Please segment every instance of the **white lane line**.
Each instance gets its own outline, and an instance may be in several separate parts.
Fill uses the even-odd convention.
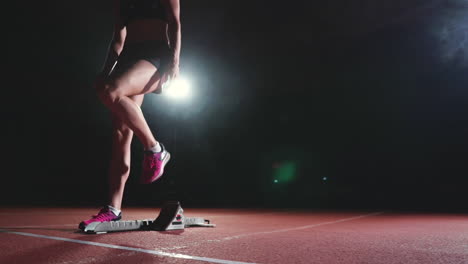
[[[352,217],[333,221],[325,222],[309,225],[291,228],[274,230],[270,231],[266,231],[240,235],[223,238],[222,240],[229,240],[238,238],[252,235],[277,233],[286,232],[299,230],[312,228],[325,225],[329,225],[344,222],[351,221],[381,214],[385,213],[383,212],[376,212],[368,214]]]
[[[184,215],[187,217],[198,217],[198,215],[203,215],[203,218],[220,217],[224,218],[227,217],[237,217],[242,216],[242,217],[246,216],[271,215],[275,215],[283,212],[278,212],[260,213],[242,214],[228,214],[222,215],[224,214],[218,214],[206,215],[202,213],[198,213],[188,212],[186,215],[184,211]]]
[[[32,228],[39,228],[56,227],[65,227],[74,226],[78,228],[78,225],[76,224],[59,224],[55,225],[40,225],[22,226],[0,226],[0,229],[15,229]]]
[[[238,235],[217,239],[206,240],[185,245],[181,246],[170,247],[164,248],[159,248],[162,250],[173,250],[186,248],[196,246],[207,243],[211,243],[222,242],[242,238],[256,235],[260,235],[278,233],[293,231],[306,229],[313,228],[321,226],[335,224],[343,222],[351,221],[381,214],[385,212],[375,212],[369,214],[361,215],[353,217],[341,219],[333,221],[325,222],[309,225],[290,228],[284,229],[280,229],[268,231],[249,233]]]
[[[9,213],[0,213],[0,216],[8,216],[25,215],[78,215],[78,213],[68,212],[25,212],[27,213],[19,212],[11,212]]]
[[[161,256],[183,259],[204,261],[207,262],[225,264],[252,264],[254,263],[234,261],[219,259],[202,257],[173,253],[166,252],[146,249],[130,247],[102,243],[73,239],[35,234],[31,233],[17,232],[5,230],[0,229],[0,233],[5,233],[33,237],[55,240],[75,243],[95,246],[107,248],[117,249],[144,253]]]

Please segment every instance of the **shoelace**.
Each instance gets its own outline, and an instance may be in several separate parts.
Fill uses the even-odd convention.
[[[100,220],[104,218],[108,217],[111,212],[109,211],[105,211],[101,210],[97,215],[94,215],[92,216],[94,220],[95,219]]]

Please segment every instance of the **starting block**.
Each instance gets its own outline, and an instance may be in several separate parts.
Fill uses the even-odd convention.
[[[164,204],[157,218],[153,220],[149,219],[143,220],[116,221],[102,222],[93,222],[86,226],[82,231],[91,234],[99,234],[111,232],[131,231],[142,230],[166,231],[175,230],[182,230],[189,227],[215,227],[215,224],[211,224],[209,220],[199,217],[194,217],[190,218],[183,215],[184,211],[178,201],[169,201]]]

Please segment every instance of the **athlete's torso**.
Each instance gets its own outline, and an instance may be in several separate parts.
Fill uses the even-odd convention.
[[[163,5],[160,0],[120,0],[120,13],[121,19],[127,30],[126,42],[138,42],[152,40],[167,41],[167,37],[166,33],[167,27],[167,19],[166,12]]]
[[[130,23],[135,20],[142,19],[158,19],[166,21],[166,13],[161,3],[161,0],[120,0],[120,14],[123,20],[126,25]]]

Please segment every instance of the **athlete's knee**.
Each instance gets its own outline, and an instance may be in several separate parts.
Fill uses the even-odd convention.
[[[114,83],[106,83],[99,86],[96,86],[96,91],[99,97],[103,103],[107,105],[112,104],[119,101],[122,96],[123,96],[119,91],[119,90],[118,86]]]

